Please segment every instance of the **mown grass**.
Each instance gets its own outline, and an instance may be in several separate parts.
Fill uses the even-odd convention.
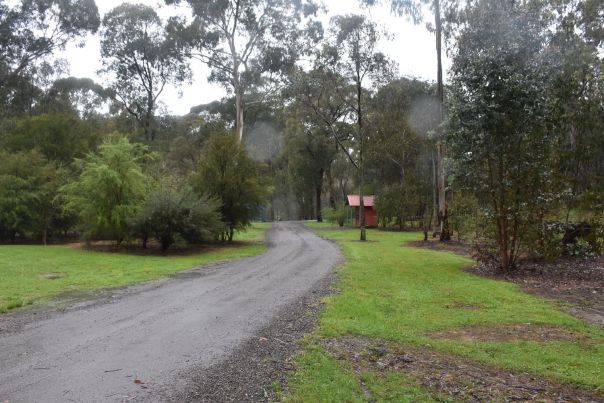
[[[394,341],[404,345],[423,346],[458,355],[506,369],[526,371],[557,381],[577,384],[590,389],[604,389],[604,332],[561,311],[554,302],[523,293],[516,284],[481,278],[462,271],[473,261],[451,253],[404,246],[406,241],[420,239],[419,233],[407,233],[368,231],[368,243],[358,243],[358,230],[344,230],[321,230],[320,234],[338,242],[347,260],[340,272],[339,293],[326,298],[326,308],[322,314],[314,338],[334,338],[345,335],[357,335]],[[397,401],[430,400],[421,388],[403,381],[402,374],[389,375],[408,385],[400,389],[388,389],[388,380],[380,380],[379,384],[373,382],[371,373],[362,375],[368,379],[360,379],[311,342],[305,353],[298,358],[298,369],[290,384],[290,401],[334,401],[333,389],[337,387],[346,395],[345,401],[364,400],[357,385],[362,381],[371,389],[404,394],[392,399]],[[488,342],[432,339],[430,333],[453,328],[474,325],[520,324],[519,323],[549,325],[572,330],[586,337],[583,342],[561,341],[550,342],[528,341]],[[310,224],[315,228],[328,225]],[[479,309],[466,309],[468,305]],[[387,396],[380,400],[391,400]]]
[[[262,242],[266,230],[270,227],[270,223],[256,223],[247,231],[236,235],[237,245],[216,246],[195,254],[174,256],[142,256],[123,253],[96,252],[70,246],[4,245],[0,246],[0,313],[29,304],[43,302],[54,296],[71,291],[88,291],[102,288],[122,286],[157,279],[169,274],[206,264],[261,254],[267,248]],[[50,273],[56,273],[52,279]]]

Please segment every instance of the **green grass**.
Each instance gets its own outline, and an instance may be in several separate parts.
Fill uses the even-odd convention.
[[[368,239],[373,242],[358,243],[358,230],[347,230],[320,230],[321,235],[337,241],[341,247],[347,262],[340,272],[339,288],[342,292],[326,298],[326,308],[321,316],[320,324],[313,337],[318,338],[333,338],[345,335],[358,335],[389,340],[405,345],[422,346],[471,358],[477,361],[508,369],[525,371],[557,381],[572,383],[592,389],[604,389],[604,332],[561,311],[554,302],[523,293],[516,284],[481,278],[462,271],[473,262],[466,258],[450,253],[404,246],[406,241],[421,239],[419,233],[407,233],[368,231]],[[573,330],[586,336],[588,341],[581,343],[566,341],[547,342],[527,341],[486,342],[445,341],[431,338],[429,333],[463,326],[476,325],[519,324],[518,323],[542,324]],[[331,383],[341,380],[342,385],[352,383],[350,372],[334,363],[327,353],[316,348],[309,349],[298,358],[298,371],[291,383],[291,401],[331,401]],[[422,401],[421,390],[411,388],[407,394],[409,399]],[[347,386],[347,399],[354,402],[358,390]],[[312,367],[314,361],[326,363],[320,371]],[[388,381],[380,381],[377,391],[387,389]],[[468,303],[481,309],[464,309]],[[329,225],[312,223],[315,229]],[[408,398],[399,396],[393,400],[404,401]]]
[[[4,245],[0,246],[0,313],[29,304],[47,301],[51,297],[67,292],[78,291],[87,291],[110,287],[117,287],[157,279],[169,274],[206,264],[260,254],[265,251],[265,244],[259,241],[263,240],[265,231],[270,227],[270,223],[257,223],[247,231],[236,235],[236,240],[245,243],[232,246],[223,246],[195,254],[178,256],[141,256],[122,253],[97,252],[84,250],[70,246],[40,246]],[[45,278],[44,273],[58,272],[62,276],[53,280]]]

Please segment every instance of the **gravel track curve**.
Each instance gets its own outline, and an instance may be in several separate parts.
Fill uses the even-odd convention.
[[[183,372],[216,367],[263,328],[327,277],[342,259],[338,246],[321,238],[297,222],[278,222],[267,233],[268,250],[263,255],[189,271],[171,278],[113,291],[110,296],[46,315],[34,320],[22,320],[18,314],[4,318],[0,325],[0,402],[105,402],[154,400],[154,390],[185,390],[191,387],[182,377]]]

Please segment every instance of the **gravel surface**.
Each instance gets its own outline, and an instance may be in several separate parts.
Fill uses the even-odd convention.
[[[321,294],[325,292],[332,270],[342,259],[338,246],[315,235],[299,223],[279,222],[267,233],[269,250],[260,256],[191,271],[173,278],[105,293],[96,300],[78,304],[61,311],[5,316],[0,323],[0,402],[63,402],[67,401],[104,402],[167,400],[227,400],[236,401],[264,399],[267,383],[275,379],[286,359],[295,349],[295,340],[307,329],[312,328],[313,319],[306,320],[303,313],[316,304]],[[235,390],[241,379],[246,378],[250,388]],[[216,395],[208,385],[227,392]],[[274,353],[275,366],[267,365]],[[258,369],[260,375],[255,381],[253,371]],[[285,344],[287,348],[277,349],[276,344]],[[225,380],[221,385],[216,379]]]

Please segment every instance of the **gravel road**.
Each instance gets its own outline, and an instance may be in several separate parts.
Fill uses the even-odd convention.
[[[158,400],[158,391],[190,390],[192,377],[182,377],[189,372],[203,373],[203,369],[219,368],[222,362],[227,362],[263,329],[275,321],[330,275],[332,268],[340,262],[341,256],[337,246],[315,235],[300,223],[280,222],[267,232],[268,250],[264,255],[190,271],[172,278],[122,289],[105,296],[64,310],[34,317],[27,313],[7,316],[0,319],[0,402],[101,402]]]

